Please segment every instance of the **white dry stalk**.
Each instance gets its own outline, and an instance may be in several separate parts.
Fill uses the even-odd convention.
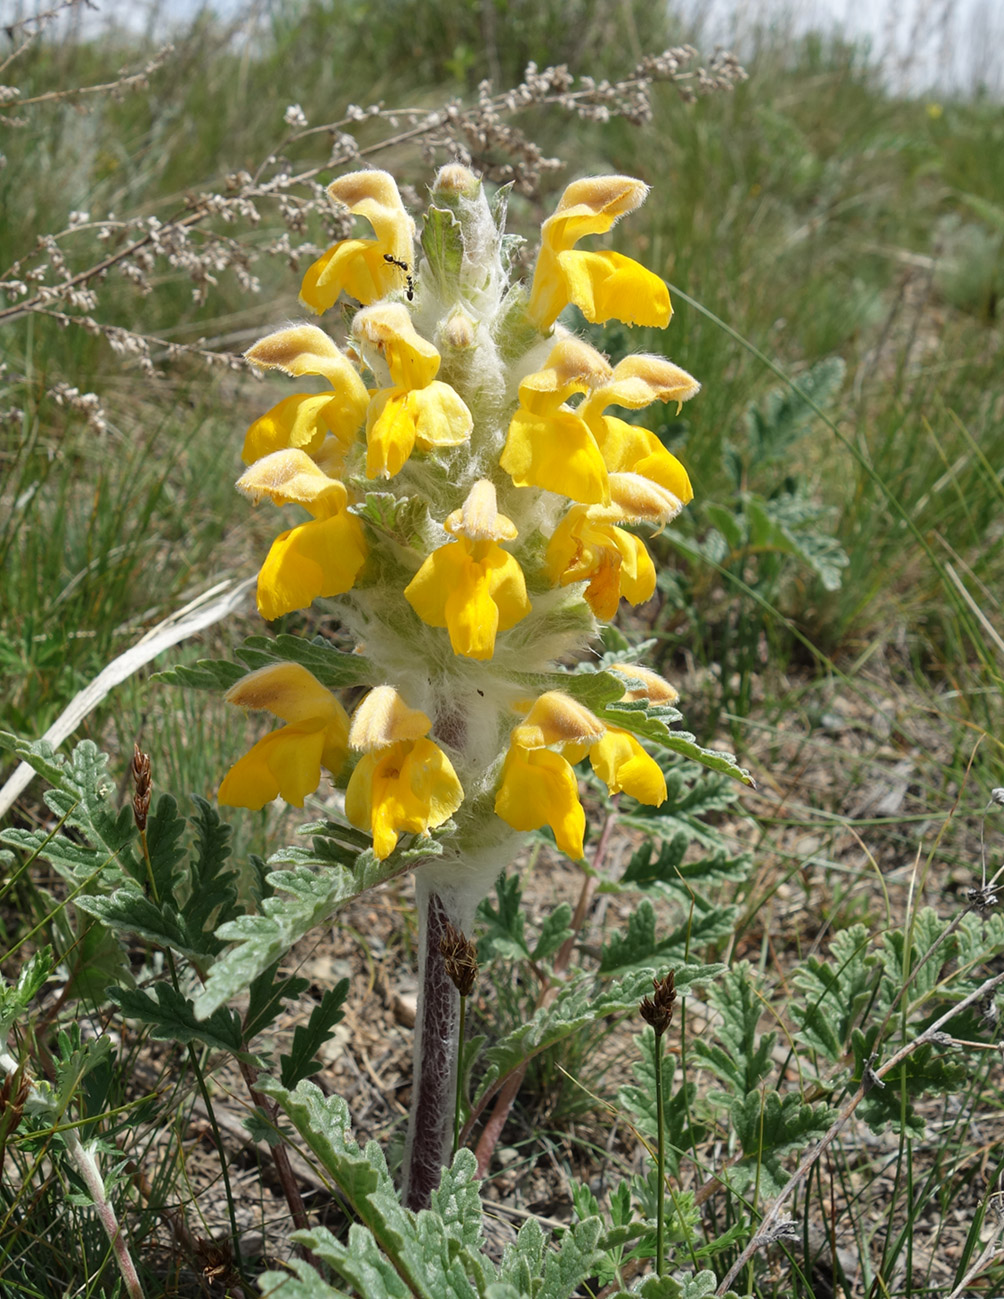
[[[69,737],[80,723],[111,691],[163,651],[229,616],[243,603],[256,579],[248,578],[234,585],[229,581],[219,583],[151,628],[137,643],[106,666],[93,681],[75,696],[41,739],[57,746]],[[22,762],[0,790],[0,817],[7,812],[35,776],[34,768]]]
[[[95,1143],[82,1143],[74,1126],[62,1128],[61,1134],[66,1152],[87,1188],[91,1200],[107,1236],[125,1285],[129,1299],[144,1299],[144,1292],[124,1235],[118,1222],[112,1203],[108,1200],[99,1164],[95,1156]],[[57,1123],[59,1118],[51,1099],[33,1083],[29,1082],[28,1098],[36,1112],[48,1113]],[[21,1074],[20,1065],[8,1050],[2,1050],[0,1054],[0,1070],[12,1078]]]

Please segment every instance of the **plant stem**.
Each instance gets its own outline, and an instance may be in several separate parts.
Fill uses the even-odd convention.
[[[461,1066],[461,1058],[465,1036],[466,1003],[468,999],[464,996],[460,996],[459,1023],[457,1041],[454,1122],[452,1153],[454,1157],[459,1149],[460,1139],[461,1096],[462,1089],[463,1073]]]
[[[662,1065],[663,1051],[663,1034],[656,1031],[653,1048],[655,1073],[655,1087],[657,1118],[657,1156],[656,1160],[657,1182],[657,1225],[656,1248],[656,1274],[661,1277],[664,1271],[665,1253],[665,1133]]]
[[[448,921],[453,920],[442,897],[417,874],[416,889],[419,920],[419,985],[413,1094],[404,1161],[402,1195],[405,1206],[415,1210],[428,1206],[432,1191],[437,1187],[448,1155],[455,1104],[455,1083],[460,1023],[458,992],[447,974],[439,947]]]

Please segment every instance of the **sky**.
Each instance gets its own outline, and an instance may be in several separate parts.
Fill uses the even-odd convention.
[[[702,53],[722,44],[748,59],[758,29],[783,22],[795,35],[812,30],[838,31],[848,39],[868,42],[874,58],[880,63],[886,80],[892,90],[913,93],[957,91],[967,95],[982,86],[999,98],[1004,96],[1004,0],[669,0],[679,13],[700,23]],[[187,22],[201,7],[211,7],[227,18],[246,10],[266,12],[270,0],[88,0],[87,26],[103,24],[109,19],[166,34],[172,22]],[[0,8],[23,13],[50,6],[43,0],[0,0]]]

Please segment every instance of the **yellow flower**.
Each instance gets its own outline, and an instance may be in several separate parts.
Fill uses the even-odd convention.
[[[512,730],[494,811],[514,829],[526,831],[550,825],[560,849],[572,858],[582,858],[585,818],[572,765],[588,754],[594,770],[613,795],[623,791],[642,802],[658,805],[666,798],[665,780],[658,765],[629,732],[608,726],[577,701],[560,691],[550,691],[538,697],[523,722]]]
[[[658,356],[632,355],[618,363],[607,382],[595,386],[578,407],[577,413],[588,426],[595,440],[609,475],[633,475],[647,480],[662,489],[663,506],[639,505],[633,509],[622,502],[625,517],[653,519],[665,523],[694,497],[690,481],[683,466],[650,431],[604,413],[611,404],[638,410],[658,400],[677,402],[677,409],[699,391],[701,385],[678,366]],[[631,492],[631,484],[621,484],[621,495]],[[617,496],[613,486],[610,495]]]
[[[319,786],[322,767],[335,775],[348,757],[348,717],[340,703],[307,669],[296,663],[280,663],[260,669],[239,680],[224,696],[229,702],[246,708],[266,710],[288,724],[261,739],[229,771],[221,784],[218,796],[220,804],[258,809],[278,796],[293,806],[302,807],[305,797]]]
[[[611,510],[574,504],[555,530],[547,549],[546,560],[552,583],[563,586],[582,581],[588,582],[584,597],[598,618],[608,621],[615,616],[621,595],[633,604],[645,603],[654,593],[656,582],[654,566],[643,541],[610,522]]]
[[[564,757],[547,749],[528,750],[512,743],[503,764],[500,787],[495,800],[495,813],[514,829],[521,831],[535,830],[546,824],[552,828],[559,849],[572,859],[582,859],[585,824],[585,814],[578,797],[577,781],[573,769]]]
[[[547,331],[569,301],[579,307],[586,319],[594,323],[616,318],[628,323],[665,327],[673,314],[665,282],[638,263],[614,251],[586,252],[575,250],[575,244],[586,235],[608,232],[619,217],[640,207],[649,189],[640,181],[620,175],[579,180],[567,187],[554,214],[542,224],[542,244],[535,270],[527,314],[541,331]]]
[[[509,426],[507,441],[499,465],[511,475],[515,486],[537,486],[585,503],[608,503],[610,498],[607,470],[593,432],[579,414],[563,404],[572,394],[585,392],[611,379],[613,371],[604,357],[586,343],[572,338],[560,341],[550,353],[545,369],[528,376],[519,386],[520,405]]]
[[[317,458],[323,455],[331,462],[333,456],[324,450],[330,434],[337,446],[336,463],[351,444],[365,417],[370,395],[355,367],[322,330],[312,325],[301,325],[278,331],[261,340],[245,353],[246,360],[263,369],[277,369],[292,376],[319,375],[328,381],[331,390],[318,394],[297,394],[285,398],[253,423],[248,430],[241,457],[248,465],[272,452],[291,447],[300,449]]]
[[[511,520],[498,512],[495,488],[488,480],[481,479],[473,486],[462,508],[449,515],[442,526],[458,540],[444,544],[427,557],[403,594],[427,626],[448,628],[453,653],[484,661],[493,656],[497,632],[507,630],[530,612],[523,573],[516,559],[500,547],[498,541],[515,539],[517,532]]]
[[[345,814],[352,825],[372,833],[374,854],[381,862],[393,852],[400,833],[423,834],[447,821],[463,802],[463,789],[450,761],[438,746],[425,737],[432,723],[424,713],[409,708],[391,686],[380,686],[370,692],[355,712],[349,734],[349,745],[363,754],[349,780],[345,798]]]
[[[383,304],[358,312],[352,329],[363,344],[372,347],[385,361],[394,385],[374,392],[367,411],[367,478],[394,477],[407,461],[416,445],[422,450],[460,444],[468,440],[474,422],[467,406],[450,385],[434,379],[441,363],[438,349],[418,334],[404,305]]]
[[[350,239],[336,243],[311,265],[302,282],[300,297],[304,304],[319,314],[331,307],[343,291],[364,304],[370,304],[408,283],[413,254],[414,222],[403,206],[395,181],[389,173],[377,169],[346,174],[328,185],[328,193],[334,203],[369,221],[376,239]]]
[[[236,487],[255,502],[266,496],[276,504],[299,503],[313,516],[312,521],[285,531],[276,538],[258,575],[257,604],[261,615],[269,621],[294,610],[307,608],[315,598],[341,595],[351,589],[368,553],[361,521],[345,509],[348,498],[344,484],[327,476],[306,452],[294,449],[273,453],[260,459],[240,477]]]

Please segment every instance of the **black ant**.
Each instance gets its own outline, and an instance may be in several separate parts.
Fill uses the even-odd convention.
[[[406,281],[406,297],[409,302],[413,301],[414,297],[414,283],[408,263],[395,257],[390,254],[384,254],[384,258],[385,262],[396,267],[405,273]]]

